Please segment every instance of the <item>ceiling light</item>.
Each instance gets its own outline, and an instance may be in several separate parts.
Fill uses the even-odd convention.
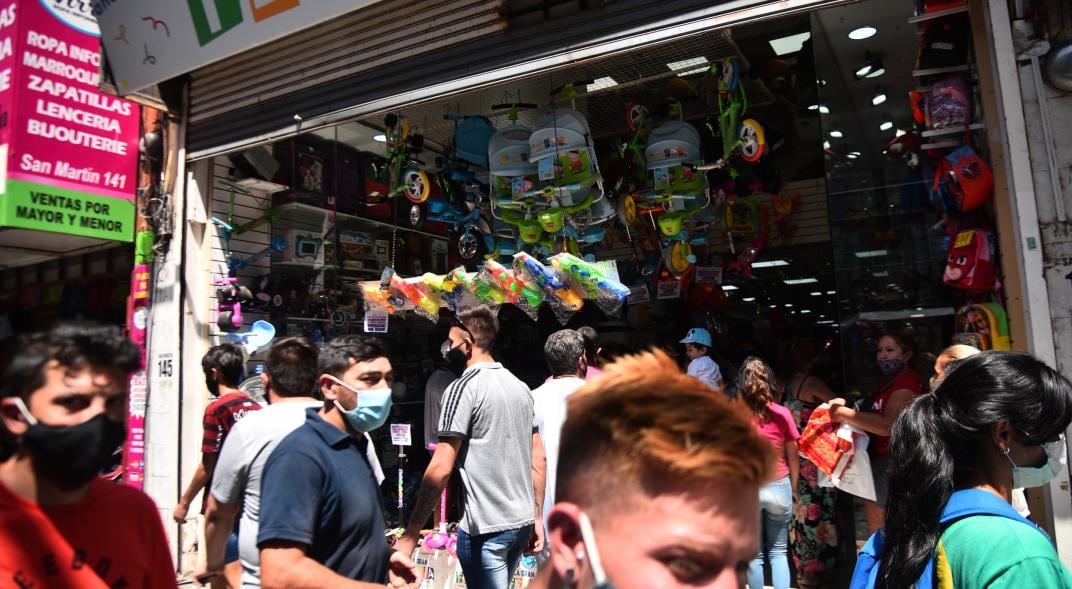
[[[873,277],[887,277],[889,276],[889,272],[884,270],[884,271],[877,272],[873,273]]]
[[[830,137],[837,138],[842,138],[843,134],[841,130],[834,129],[829,132]]]
[[[870,79],[877,78],[885,74],[886,70],[881,64],[870,73],[865,76]]]
[[[907,132],[902,129],[898,129],[895,133],[895,137],[901,137],[905,135],[906,133]]]
[[[809,278],[791,279],[782,280],[785,285],[794,285],[811,284],[819,282],[816,278]]]
[[[831,149],[831,145],[829,141],[827,140],[828,141],[824,141],[823,145],[824,149]]]
[[[801,309],[800,312],[802,314],[809,314],[813,312],[809,309]]]
[[[757,299],[754,297],[747,297],[742,299],[743,302],[753,302]]]
[[[766,268],[786,266],[790,264],[787,261],[780,259],[774,260],[754,262],[752,265],[752,269],[759,268]]]
[[[812,296],[821,296],[823,292],[819,291],[814,291],[809,294]]]
[[[854,253],[855,257],[860,258],[866,258],[888,256],[888,250],[884,249],[880,250],[876,250],[860,251]]]
[[[595,79],[593,83],[587,85],[587,91],[592,92],[613,87],[618,85],[618,82],[611,77],[602,77]]]
[[[777,305],[776,304],[772,304],[768,306],[770,307],[769,308],[773,309],[777,307]]]
[[[881,131],[887,131],[893,128],[895,124],[891,121],[887,120],[887,121],[882,122],[879,127]]]
[[[769,43],[777,56],[781,56],[801,51],[803,43],[810,38],[810,32],[805,32],[770,40]]]
[[[380,134],[373,136],[373,140],[379,142],[386,142],[387,140],[386,135],[384,134]]]
[[[705,66],[697,68],[681,71],[676,74],[679,77],[685,77],[698,74],[705,73],[709,71],[709,66]]]
[[[819,104],[813,104],[807,107],[809,111],[819,110]]]
[[[820,105],[818,111],[819,109],[820,114],[828,114],[830,113],[830,109],[825,105]]]
[[[733,285],[723,285],[722,288],[723,291],[731,291],[738,290],[738,287]]]
[[[832,295],[836,294],[836,291],[832,290],[825,291],[827,295]]]
[[[908,317],[913,318],[922,318],[926,316],[926,315],[922,313],[917,313],[919,314],[912,314]]]
[[[708,60],[705,57],[701,56],[699,57],[693,58],[680,61],[672,62],[666,64],[670,70],[675,71],[690,69],[694,69],[699,66],[709,64]]]
[[[816,81],[816,82],[819,88],[827,86],[827,82],[825,79],[819,78]]]
[[[816,324],[827,325],[832,324],[835,322],[832,320],[822,320],[820,321],[816,321]]]
[[[876,94],[873,96],[871,101],[873,106],[879,106],[887,101],[887,96],[884,89],[880,87],[876,87]]]
[[[849,38],[855,40],[862,40],[867,39],[873,36],[877,33],[877,28],[870,26],[865,26],[852,30],[848,35]]]
[[[885,73],[885,69],[880,59],[869,52],[865,52],[865,62],[857,68],[854,72],[856,79],[869,78],[877,77]]]
[[[849,159],[856,159],[861,155],[857,152],[849,152],[846,157]]]
[[[854,72],[855,78],[861,78],[865,77],[872,72],[874,68],[872,64],[866,63],[860,67]]]
[[[788,308],[791,308],[795,306],[791,303],[786,303],[784,306]]]

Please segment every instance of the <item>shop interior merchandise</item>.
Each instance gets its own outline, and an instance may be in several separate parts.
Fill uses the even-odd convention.
[[[495,86],[323,128],[228,157],[229,190],[263,196],[261,210],[218,215],[219,230],[236,233],[251,225],[270,227],[260,245],[243,254],[228,254],[227,273],[218,277],[228,301],[272,322],[278,334],[306,334],[321,342],[338,333],[386,333],[397,348],[396,372],[407,386],[394,419],[420,428],[423,384],[455,311],[482,302],[497,309],[502,327],[498,356],[525,381],[537,387],[547,375],[541,358],[544,338],[561,327],[597,327],[608,355],[657,345],[681,357],[677,342],[690,327],[704,326],[716,334],[713,354],[729,378],[747,354],[767,357],[780,373],[794,338],[808,335],[826,343],[818,374],[839,394],[858,395],[880,381],[872,352],[881,332],[909,331],[920,346],[919,371],[927,372],[925,357],[956,341],[994,349],[1009,347],[992,210],[993,174],[988,164],[969,16],[963,2],[870,1],[694,35],[639,51],[611,55]],[[231,313],[215,326],[222,332],[242,332]],[[250,275],[251,261],[270,259],[270,271]]]

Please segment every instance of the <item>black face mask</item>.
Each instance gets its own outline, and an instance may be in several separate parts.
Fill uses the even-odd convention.
[[[34,465],[46,477],[64,491],[74,490],[90,482],[106,466],[111,462],[113,453],[126,439],[125,423],[113,421],[103,413],[83,423],[73,426],[50,426],[39,422],[29,426],[21,441],[34,457]]]
[[[445,360],[447,361],[448,369],[460,376],[466,369],[468,360],[471,356],[471,352],[468,354],[462,351],[461,346],[450,348],[445,355]]]
[[[205,372],[205,379],[206,385],[210,393],[214,397],[219,397],[219,386],[218,382],[211,372]]]

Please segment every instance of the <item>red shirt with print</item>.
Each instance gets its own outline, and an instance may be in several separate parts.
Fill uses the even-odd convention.
[[[904,389],[911,391],[915,397],[922,393],[922,382],[918,374],[910,369],[905,369],[886,384],[877,386],[872,393],[872,399],[871,412],[883,415],[893,392]],[[888,456],[890,437],[870,434],[871,440],[871,447],[877,456]]]

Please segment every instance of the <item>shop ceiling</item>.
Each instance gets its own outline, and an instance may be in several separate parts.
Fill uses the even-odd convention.
[[[0,229],[0,270],[35,264],[64,257],[88,253],[117,246],[116,242],[85,237],[24,229]]]

